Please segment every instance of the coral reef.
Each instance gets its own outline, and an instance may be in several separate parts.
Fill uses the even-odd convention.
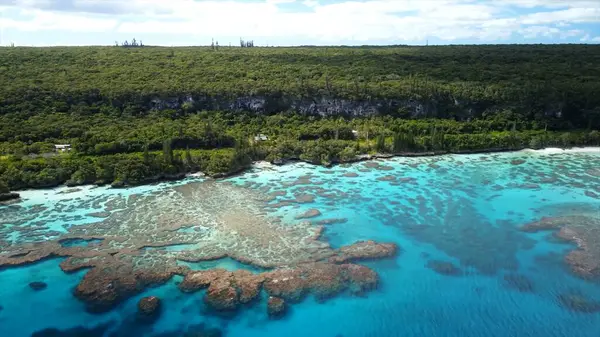
[[[449,276],[461,276],[463,273],[461,269],[450,262],[437,260],[430,260],[426,265],[427,268],[431,269],[437,273],[442,275]]]
[[[391,256],[397,253],[397,246],[392,243],[378,243],[370,240],[368,241],[361,241],[348,246],[341,247],[337,252],[336,256],[332,256],[328,261],[335,263],[371,259],[378,259]]]
[[[171,268],[165,265],[161,266],[145,267],[140,268],[133,263],[128,263],[116,260],[111,262],[96,266],[86,273],[82,281],[79,283],[74,292],[75,296],[85,302],[86,306],[86,310],[92,313],[102,313],[110,310],[122,301],[150,286],[160,285],[166,282],[177,272],[175,268]]]
[[[318,300],[325,300],[343,291],[348,290],[355,294],[362,294],[366,291],[376,288],[378,280],[377,274],[369,268],[353,264],[337,264],[326,262],[315,262],[302,264],[288,268],[280,268],[273,271],[257,274],[253,274],[243,270],[232,272],[221,269],[205,271],[189,271],[179,285],[179,289],[186,293],[208,288],[204,299],[209,306],[218,311],[236,310],[241,304],[247,303],[258,297],[262,286],[270,296],[280,298],[292,303],[301,301],[307,294],[312,293]]]
[[[309,210],[308,210],[302,214],[299,215],[294,218],[299,219],[305,219],[310,218],[317,217],[321,215],[321,213],[319,210],[315,209],[311,209]]]
[[[349,220],[346,218],[333,218],[329,219],[325,219],[317,221],[316,224],[319,225],[323,226],[328,225],[338,224],[343,223],[345,223]]]
[[[53,205],[54,209],[38,206],[24,208],[15,205],[5,207],[0,215],[0,227],[0,241],[4,244],[0,256],[0,268],[29,264],[52,258],[63,258],[59,267],[67,273],[88,269],[73,294],[83,302],[89,313],[101,313],[111,310],[124,301],[150,287],[163,284],[177,274],[185,277],[178,287],[184,293],[205,289],[204,302],[216,311],[233,311],[258,298],[261,290],[284,301],[283,308],[311,294],[321,301],[345,291],[360,295],[377,287],[378,277],[373,270],[352,263],[360,260],[381,258],[394,255],[398,249],[395,244],[363,241],[335,250],[319,239],[324,225],[343,222],[347,219],[326,219],[315,225],[307,221],[294,224],[284,224],[278,219],[266,217],[271,198],[287,195],[283,193],[268,194],[268,190],[259,191],[222,182],[207,181],[172,187],[143,195],[119,196],[101,196],[80,202],[65,195]],[[295,203],[311,203],[317,196],[333,200],[348,198],[348,193],[307,184],[317,184],[309,174],[293,180],[295,199],[284,202]],[[216,260],[229,257],[239,262],[269,270],[256,274],[246,270],[230,271],[219,269],[193,271],[182,263]],[[138,303],[138,319],[150,322],[160,313],[160,299],[147,296]],[[299,217],[315,217],[322,214],[313,208]],[[80,209],[86,210],[76,217],[65,215]],[[62,223],[61,227],[51,227],[49,223]],[[277,307],[272,309],[281,314],[285,310]]]
[[[556,238],[564,241],[571,242],[577,245],[577,249],[571,251],[566,255],[565,260],[575,274],[582,278],[596,281],[600,281],[600,219],[586,216],[565,216],[563,217],[553,217],[543,218],[539,221],[524,225],[521,229],[526,232],[534,232],[546,230],[555,230],[554,234]]]
[[[63,330],[56,329],[54,328],[50,328],[35,332],[30,336],[33,337],[93,337],[104,337],[110,328],[113,323],[108,323],[92,328],[88,328],[81,326],[69,329]]]
[[[509,288],[514,289],[520,292],[534,292],[534,285],[532,281],[524,275],[511,273],[504,275],[504,285]]]
[[[286,310],[286,304],[284,299],[278,297],[270,296],[268,300],[267,309],[267,310],[269,317],[275,318],[280,317],[284,315]]]
[[[583,295],[576,293],[566,293],[558,296],[558,300],[561,306],[572,311],[586,313],[595,313],[600,312],[600,301],[595,301],[588,298]]]
[[[145,297],[141,299],[138,303],[138,312],[137,316],[139,321],[147,323],[155,321],[160,316],[161,306],[161,302],[159,298],[154,296],[148,296],[150,297]]]
[[[366,267],[345,262],[352,260],[379,258],[393,255],[397,249],[395,244],[381,244],[371,241],[363,241],[350,246],[344,247],[337,251],[337,256],[326,262],[317,262],[303,263],[258,274],[254,274],[243,270],[232,272],[222,269],[216,269],[204,271],[189,271],[178,286],[182,292],[192,292],[203,289],[208,289],[205,296],[205,301],[209,306],[218,311],[236,310],[241,304],[250,302],[258,296],[262,287],[270,296],[282,299],[291,303],[300,302],[308,293],[312,294],[319,300],[325,300],[341,292],[348,290],[353,294],[362,295],[366,291],[376,288],[378,281],[377,273]]]
[[[519,250],[528,248],[535,244],[535,240],[515,229],[515,224],[511,222],[499,222],[492,224],[476,209],[468,198],[453,196],[451,191],[444,195],[433,195],[430,202],[423,198],[417,198],[408,201],[412,203],[410,210],[418,213],[421,217],[408,217],[402,214],[391,216],[383,214],[381,218],[389,225],[399,227],[409,236],[419,241],[431,244],[448,255],[458,260],[461,266],[473,268],[482,274],[494,275],[503,270],[513,271],[518,269],[519,265],[517,254]]]

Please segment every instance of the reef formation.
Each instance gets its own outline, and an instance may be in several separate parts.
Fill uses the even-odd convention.
[[[570,267],[573,273],[582,278],[593,281],[600,282],[600,218],[584,216],[564,216],[562,217],[547,217],[535,222],[530,223],[523,226],[522,230],[526,232],[535,232],[547,230],[554,230],[554,235],[557,239],[575,244],[577,248],[571,251],[566,255],[565,260]]]
[[[111,215],[104,214],[100,221],[87,224],[66,226],[64,233],[45,228],[48,239],[41,241],[38,235],[28,236],[25,228],[30,224],[26,221],[12,227],[20,231],[19,241],[11,241],[7,232],[0,232],[0,240],[8,243],[0,256],[0,268],[17,266],[57,257],[64,258],[59,267],[66,273],[89,268],[73,294],[85,303],[88,312],[97,313],[109,311],[120,303],[150,287],[164,284],[176,274],[185,277],[178,287],[185,293],[205,289],[204,302],[216,311],[231,311],[255,300],[263,289],[271,296],[281,299],[284,303],[271,303],[268,311],[276,317],[284,313],[285,303],[296,303],[309,293],[323,300],[347,290],[354,294],[361,294],[376,287],[379,278],[373,270],[354,263],[361,260],[381,258],[397,254],[397,245],[363,241],[335,250],[319,239],[323,227],[306,222],[287,224],[266,216],[265,207],[269,198],[257,191],[220,182],[209,181],[178,186],[161,192],[143,196],[130,196],[127,200],[111,201],[105,205]],[[259,275],[246,270],[229,271],[221,269],[194,271],[186,263],[221,259],[226,257],[267,270]],[[150,297],[139,303],[140,317],[152,319],[160,308],[160,300]]]

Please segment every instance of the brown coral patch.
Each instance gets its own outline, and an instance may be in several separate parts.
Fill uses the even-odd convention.
[[[316,224],[323,226],[324,225],[331,225],[336,224],[345,223],[349,220],[346,218],[332,218],[330,219],[324,219],[316,222]]]
[[[450,262],[446,261],[435,260],[427,261],[426,267],[434,271],[439,274],[446,276],[460,276],[464,274],[461,269]]]
[[[348,246],[341,247],[337,252],[337,255],[329,258],[329,261],[333,263],[342,263],[350,261],[354,261],[372,259],[378,259],[392,256],[396,254],[398,248],[396,244],[392,243],[378,243],[370,240],[368,241],[360,241]]]
[[[297,219],[305,219],[310,218],[317,217],[321,215],[321,213],[319,210],[315,209],[311,209],[295,217]]]
[[[572,271],[581,278],[600,281],[600,219],[582,216],[567,216],[563,217],[543,218],[539,221],[524,225],[521,229],[527,232],[535,232],[545,230],[555,230],[555,237],[564,241],[571,242],[577,245],[577,249],[570,251],[565,258]]]
[[[558,296],[558,301],[561,306],[565,308],[575,312],[588,313],[595,313],[600,312],[600,302],[588,298],[583,295],[574,293],[566,293]]]
[[[276,318],[280,317],[284,315],[286,311],[286,304],[284,299],[278,297],[270,296],[268,300],[267,309],[267,310],[269,317]]]
[[[144,322],[152,322],[156,320],[160,314],[161,306],[161,302],[159,298],[154,296],[148,296],[150,297],[145,297],[141,299],[138,303],[138,320]]]

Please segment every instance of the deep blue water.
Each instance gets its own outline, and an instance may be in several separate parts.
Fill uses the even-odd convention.
[[[337,247],[368,239],[399,244],[401,252],[397,257],[364,263],[380,274],[381,287],[363,297],[342,295],[320,304],[311,298],[293,306],[285,319],[268,320],[264,300],[243,309],[233,317],[214,316],[204,305],[201,293],[183,294],[176,287],[179,277],[160,287],[148,290],[129,300],[110,313],[99,315],[89,315],[71,293],[86,271],[66,275],[59,268],[60,259],[49,260],[28,266],[0,270],[0,336],[27,336],[46,328],[67,329],[79,326],[90,328],[111,322],[106,334],[122,329],[118,336],[151,336],[170,331],[180,335],[191,326],[199,324],[221,330],[224,336],[242,337],[309,336],[340,337],[391,336],[543,336],[600,337],[600,313],[580,313],[562,307],[556,298],[561,294],[575,292],[600,302],[600,285],[582,280],[571,273],[562,257],[576,246],[556,242],[550,238],[550,232],[531,234],[518,231],[520,226],[545,216],[578,215],[600,217],[600,201],[585,191],[600,194],[600,177],[593,174],[600,165],[599,151],[582,153],[557,153],[529,152],[424,158],[401,158],[339,166],[329,169],[302,164],[259,167],[227,181],[267,193],[278,192],[271,204],[306,194],[314,196],[314,200],[268,210],[270,215],[290,224],[301,221],[294,218],[309,209],[318,209],[322,215],[309,221],[338,218],[346,221],[327,225],[322,239]],[[126,205],[108,206],[112,196],[150,193],[171,188],[168,183],[128,190],[87,189],[69,194],[56,194],[61,190],[24,192],[23,212],[39,205],[45,205],[31,221],[42,220],[59,233],[69,226],[102,220],[93,212],[122,210]],[[151,328],[133,324],[137,301],[147,295],[159,296],[165,304],[161,317]],[[193,269],[225,268],[261,271],[230,259],[188,265]],[[459,275],[441,275],[427,266],[432,261],[451,262],[460,269]],[[527,281],[528,291],[519,291],[505,280],[505,275],[517,275]],[[35,292],[27,284],[40,280],[48,284],[48,289]],[[513,161],[519,159],[526,161],[518,166]],[[76,246],[89,243],[73,242]],[[0,208],[7,215],[8,208]]]

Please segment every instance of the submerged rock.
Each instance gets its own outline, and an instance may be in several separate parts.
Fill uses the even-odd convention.
[[[345,264],[339,265],[319,262],[301,265],[294,269],[282,269],[267,273],[265,280],[264,287],[268,294],[272,296],[279,297],[291,302],[298,302],[308,293],[314,294],[317,299],[322,301],[346,290],[350,290],[352,294],[362,295],[365,291],[375,289],[378,283],[378,278],[376,273],[367,267],[354,264]]]
[[[8,193],[0,193],[0,204],[6,203],[11,201],[16,200],[20,198],[20,196],[18,193],[10,192]]]
[[[152,337],[213,337],[222,337],[223,333],[219,330],[214,328],[208,328],[203,324],[199,324],[197,325],[193,325],[184,330],[172,331],[165,332],[157,334],[153,334]]]
[[[300,194],[295,195],[295,201],[299,203],[310,203],[314,202],[315,198],[315,196],[310,194],[302,193]]]
[[[141,299],[138,303],[138,314],[137,316],[139,321],[147,323],[154,322],[160,316],[161,306],[161,302],[159,298],[154,296],[146,297]]]
[[[191,292],[203,289],[208,288],[204,300],[210,307],[218,311],[227,311],[237,309],[240,304],[248,303],[258,297],[264,278],[263,274],[257,275],[245,270],[239,270],[232,272],[222,269],[215,269],[204,271],[195,271],[187,273],[183,280],[178,286],[181,291],[186,292]]]
[[[96,213],[91,213],[87,214],[87,216],[99,218],[107,218],[112,214],[109,212],[94,212]]]
[[[85,302],[87,311],[91,313],[103,313],[112,309],[122,301],[136,294],[148,286],[163,284],[171,278],[175,271],[160,269],[158,265],[152,268],[137,270],[131,265],[115,263],[116,264],[107,265],[96,267],[87,272],[82,280],[75,289],[75,296]]]
[[[589,169],[585,172],[589,175],[596,177],[600,177],[600,169],[598,168],[592,168],[594,169]]]
[[[589,313],[593,313],[600,312],[600,301],[594,301],[580,294],[569,293],[559,295],[558,298],[560,305],[565,308],[576,312]]]
[[[515,165],[520,165],[526,163],[526,160],[520,159],[515,159],[511,161],[511,164],[517,166]]]
[[[264,288],[270,295],[282,298],[292,302],[297,302],[301,300],[307,292],[307,288],[305,280],[302,277],[302,271],[298,269],[280,269],[275,271],[267,273],[265,276]]]
[[[317,263],[307,268],[303,271],[303,278],[305,279],[307,288],[315,297],[319,301],[324,301],[332,297],[346,289],[348,285],[346,276],[342,267],[338,265],[326,263]]]
[[[31,282],[30,284],[29,282],[29,286],[32,290],[36,291],[40,291],[43,290],[47,288],[47,284],[44,282]]]
[[[69,188],[69,189],[56,193],[59,194],[70,194],[82,191],[82,189],[78,188]]]
[[[208,288],[211,282],[229,273],[226,269],[214,269],[213,270],[201,271],[196,271],[190,272],[186,274],[183,280],[178,286],[181,291],[187,293],[196,291]]]
[[[369,268],[361,265],[353,264],[343,264],[341,266],[344,274],[349,283],[349,289],[353,294],[362,296],[367,291],[373,290],[377,287],[379,278],[376,272]]]
[[[520,292],[534,292],[534,287],[532,281],[523,275],[517,274],[505,274],[504,277],[504,285],[508,287],[519,291]]]
[[[258,297],[262,284],[264,281],[264,277],[262,274],[256,275],[248,271],[244,270],[238,270],[233,273],[233,280],[236,288],[239,295],[239,301],[243,304],[248,303]]]
[[[270,296],[268,300],[267,309],[269,317],[276,318],[280,317],[284,315],[286,311],[286,304],[284,299],[278,297]]]
[[[310,209],[302,214],[295,217],[297,219],[303,219],[317,217],[321,215],[321,213],[319,210],[315,209]]]
[[[239,304],[239,296],[237,290],[232,283],[232,274],[230,273],[225,277],[214,280],[211,282],[206,294],[204,300],[209,306],[218,311],[224,311],[233,310],[237,308]]]
[[[104,337],[109,329],[115,325],[115,322],[109,322],[109,323],[98,326],[97,327],[89,328],[82,326],[75,327],[69,329],[61,330],[54,328],[50,328],[34,332],[30,337]]]
[[[348,246],[344,246],[337,251],[337,255],[330,258],[329,261],[333,263],[341,263],[349,261],[365,260],[370,259],[378,259],[392,256],[396,254],[397,250],[397,245],[393,243],[379,243],[370,240],[368,241],[360,241]]]
[[[463,273],[461,269],[450,262],[438,260],[431,260],[426,264],[427,268],[431,269],[437,273],[442,275],[449,276],[461,276]]]
[[[343,223],[345,223],[349,220],[346,218],[333,218],[331,219],[324,219],[316,222],[317,225],[329,225]]]
[[[596,281],[600,281],[600,230],[600,219],[583,216],[567,216],[559,217],[543,218],[539,221],[524,225],[521,229],[526,232],[536,232],[546,230],[555,230],[554,234],[556,238],[564,241],[576,243],[577,249],[571,251],[566,255],[565,260],[570,266],[573,273],[582,278]]]

